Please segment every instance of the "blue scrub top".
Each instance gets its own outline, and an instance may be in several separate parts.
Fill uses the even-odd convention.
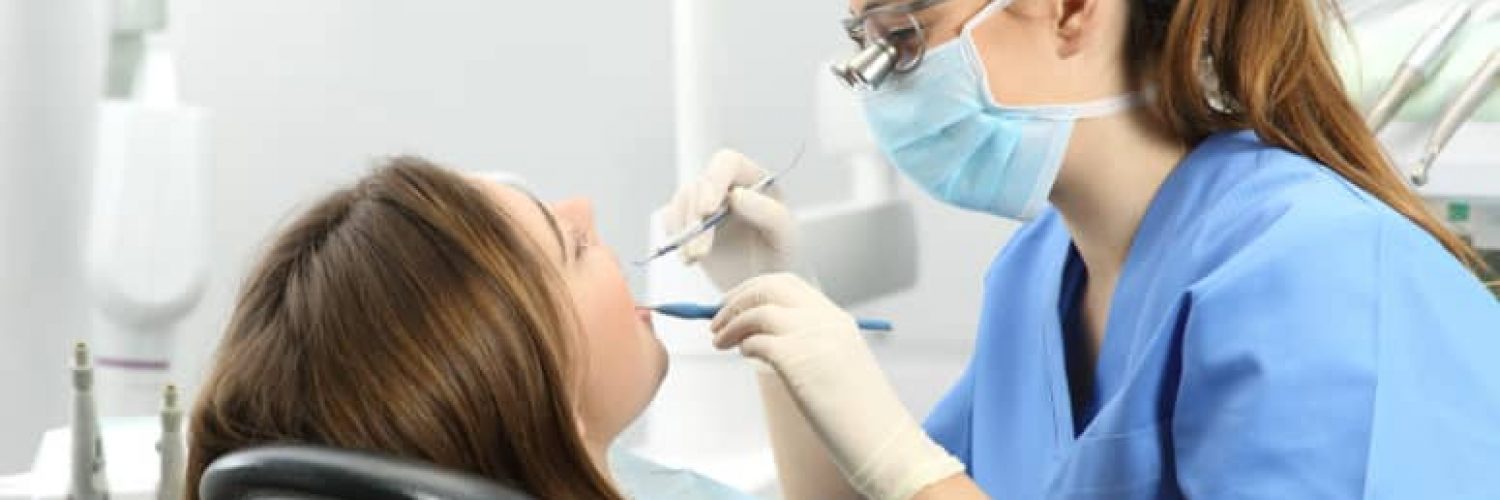
[[[1214,135],[1192,152],[1166,180],[1144,217],[1117,286],[1089,400],[1075,419],[1066,368],[1066,323],[1086,276],[1060,215],[1050,210],[1021,230],[995,260],[986,278],[984,306],[974,357],[962,378],[928,418],[927,432],[967,465],[969,473],[988,494],[999,499],[1082,498],[1136,499],[1403,498],[1500,498],[1500,303],[1434,239],[1393,210],[1314,161],[1263,143],[1251,131]]]

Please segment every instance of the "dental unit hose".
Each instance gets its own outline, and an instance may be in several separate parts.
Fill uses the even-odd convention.
[[[1450,48],[1460,29],[1470,17],[1474,6],[1469,2],[1461,2],[1450,9],[1437,24],[1430,29],[1401,64],[1387,89],[1377,100],[1367,114],[1367,123],[1372,131],[1379,132],[1387,125],[1414,93],[1425,85],[1441,66],[1451,52]]]
[[[1411,177],[1412,182],[1419,186],[1426,185],[1430,179],[1431,169],[1439,156],[1459,129],[1484,105],[1490,95],[1494,93],[1500,84],[1500,48],[1496,48],[1491,54],[1481,68],[1444,112],[1423,151],[1423,155]]]

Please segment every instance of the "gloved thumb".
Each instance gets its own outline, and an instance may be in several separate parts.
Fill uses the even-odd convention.
[[[794,221],[789,211],[783,203],[762,193],[743,188],[736,188],[730,193],[730,211],[758,230],[768,242],[779,250],[784,251],[790,239]]]

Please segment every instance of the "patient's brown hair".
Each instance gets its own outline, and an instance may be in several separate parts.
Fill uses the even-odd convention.
[[[353,186],[329,195],[279,234],[244,284],[212,369],[191,415],[186,498],[195,499],[202,473],[212,461],[236,449],[268,443],[316,444],[421,460],[485,476],[542,498],[621,498],[589,459],[575,416],[571,317],[551,263],[500,207],[461,176],[416,159],[397,157]]]

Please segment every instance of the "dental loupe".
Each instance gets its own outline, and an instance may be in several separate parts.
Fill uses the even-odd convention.
[[[926,51],[926,32],[915,13],[947,1],[943,0],[915,0],[910,2],[876,7],[843,22],[845,33],[859,48],[859,52],[842,62],[831,64],[830,69],[842,84],[853,90],[866,91],[878,89],[891,75],[913,71],[920,63]]]

